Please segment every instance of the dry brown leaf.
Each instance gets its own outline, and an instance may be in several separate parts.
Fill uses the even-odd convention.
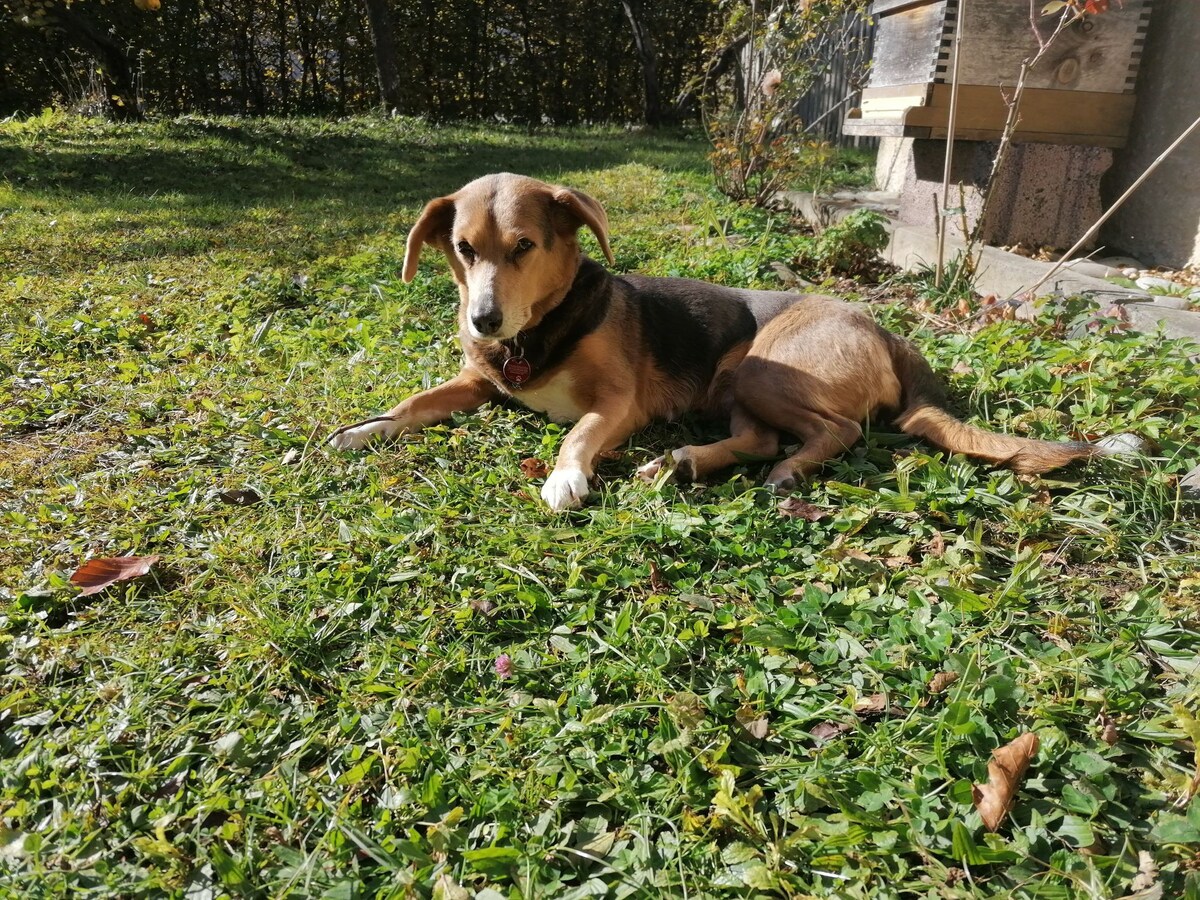
[[[869,717],[887,714],[894,715],[903,715],[903,710],[894,704],[889,706],[886,693],[876,693],[856,701],[853,708],[855,713],[864,717]]]
[[[964,361],[958,361],[950,370],[955,374],[966,375],[971,374],[975,371],[972,366]]]
[[[735,714],[735,718],[739,725],[752,737],[757,740],[765,739],[769,731],[769,720],[764,716],[758,715],[754,709],[749,706],[742,706]]]
[[[1099,723],[1102,727],[1101,738],[1108,746],[1113,746],[1120,740],[1120,734],[1115,722],[1112,718],[1105,713],[1101,713],[1099,719]]]
[[[649,565],[650,571],[650,579],[651,589],[656,593],[665,593],[669,591],[671,587],[671,582],[667,580],[656,563],[651,561]]]
[[[955,306],[954,311],[959,318],[964,318],[970,315],[972,310],[970,303],[966,297],[961,297]]]
[[[525,459],[520,462],[520,467],[524,475],[529,479],[544,478],[548,473],[548,468],[546,463],[540,459],[531,457]]]
[[[1163,891],[1158,882],[1158,870],[1153,856],[1149,851],[1143,850],[1138,853],[1139,865],[1137,874],[1132,881],[1130,887],[1131,893],[1135,895],[1157,887],[1159,897]]]
[[[132,556],[112,558],[95,558],[88,561],[78,568],[70,577],[70,582],[81,588],[80,596],[90,596],[115,583],[133,579],[147,574],[151,568],[161,557],[157,555],[145,557]]]
[[[932,694],[940,694],[959,679],[959,674],[955,672],[939,672],[932,677],[929,682],[927,688],[928,692]]]
[[[934,531],[926,545],[926,554],[935,558],[941,558],[945,552],[945,541],[941,531]]]
[[[994,751],[988,765],[988,784],[973,786],[973,800],[987,830],[993,832],[997,831],[1013,805],[1016,792],[1020,787],[1027,769],[1039,746],[1039,738],[1031,732],[1019,735],[1016,739]]]
[[[811,522],[815,522],[828,516],[829,512],[792,496],[779,503],[778,510],[780,515],[790,518],[800,518]]]
[[[810,729],[810,735],[820,743],[826,742],[841,734],[854,730],[854,726],[851,724],[834,722],[823,722]]]

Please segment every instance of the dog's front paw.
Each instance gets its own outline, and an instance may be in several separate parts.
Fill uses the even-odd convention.
[[[328,438],[328,443],[333,449],[343,451],[361,449],[374,440],[393,438],[407,430],[402,422],[390,417],[378,417],[361,422],[340,427]]]
[[[550,474],[543,486],[541,496],[548,506],[555,512],[579,507],[589,493],[588,480],[585,474],[579,469],[566,469],[559,467]]]

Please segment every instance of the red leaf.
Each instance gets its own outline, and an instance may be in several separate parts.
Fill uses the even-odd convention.
[[[95,558],[88,561],[78,568],[70,577],[70,582],[81,588],[80,596],[90,596],[115,583],[130,580],[147,574],[151,568],[161,557],[157,555],[145,557],[132,556],[112,558]]]

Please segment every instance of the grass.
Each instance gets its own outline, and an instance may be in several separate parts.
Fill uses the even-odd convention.
[[[817,521],[782,516],[751,465],[696,489],[650,488],[630,478],[638,462],[714,431],[702,421],[652,427],[603,468],[595,502],[575,514],[548,516],[519,461],[552,458],[564,431],[521,409],[489,408],[375,453],[327,453],[321,439],[334,424],[371,414],[457,370],[452,284],[432,254],[411,286],[398,282],[405,230],[424,201],[488,170],[513,169],[586,189],[607,204],[619,268],[771,286],[770,260],[795,258],[798,238],[766,215],[729,207],[712,193],[697,142],[609,130],[527,133],[498,127],[431,129],[412,121],[288,122],[187,119],[118,127],[51,117],[0,126],[0,854],[0,895],[14,897],[928,897],[1115,898],[1130,894],[1139,869],[1172,896],[1200,896],[1200,805],[1192,798],[1197,761],[1198,527],[1176,484],[1193,463],[1200,383],[1188,347],[1107,326],[1062,336],[1086,311],[1073,300],[1047,305],[1036,322],[998,322],[976,332],[898,301],[874,307],[884,324],[915,337],[948,379],[962,415],[1007,430],[1048,436],[1133,431],[1156,442],[1153,460],[1096,464],[1044,479],[1019,479],[877,429],[801,494]],[[1042,746],[1001,832],[985,835],[970,798],[994,748],[1031,729]],[[65,579],[87,556],[162,554],[150,577],[82,599]],[[257,491],[257,505],[222,504],[228,489]],[[959,677],[943,694],[927,686],[942,671]]]

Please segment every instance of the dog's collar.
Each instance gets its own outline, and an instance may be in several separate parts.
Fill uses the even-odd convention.
[[[553,370],[567,360],[581,339],[600,326],[608,312],[610,299],[609,274],[603,267],[585,257],[567,295],[534,326],[507,340],[485,343],[479,350],[497,376],[496,383],[504,389],[517,389]]]

